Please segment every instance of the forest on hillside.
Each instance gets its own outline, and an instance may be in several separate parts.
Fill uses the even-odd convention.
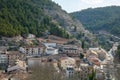
[[[71,15],[81,21],[85,28],[91,31],[97,33],[95,32],[101,31],[105,31],[117,36],[120,36],[120,6],[110,6],[108,7],[94,8],[90,8],[80,11],[72,13],[71,14]]]
[[[11,37],[19,35],[25,36],[30,33],[34,34],[38,37],[45,35],[46,31],[47,31],[51,34],[62,37],[69,38],[69,35],[63,28],[59,27],[59,25],[52,20],[50,16],[45,14],[44,10],[45,8],[48,9],[52,9],[52,7],[53,7],[55,3],[54,3],[50,0],[0,0],[0,37],[4,36]]]

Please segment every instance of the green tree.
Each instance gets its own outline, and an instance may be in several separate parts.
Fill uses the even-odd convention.
[[[46,30],[47,30],[53,35],[54,35],[67,38],[69,37],[69,35],[66,31],[61,28],[59,28],[59,24],[53,22],[53,18],[52,18],[48,15],[46,14],[44,10],[51,9],[52,9],[55,4],[55,3],[51,2],[53,1],[47,0],[25,0],[27,1],[21,0],[0,0],[0,36],[4,36],[11,37],[19,35],[22,35],[24,37],[28,35],[30,33],[31,33],[37,36],[38,37],[43,36]]]
[[[93,69],[91,74],[89,74],[89,80],[96,80],[96,73]]]

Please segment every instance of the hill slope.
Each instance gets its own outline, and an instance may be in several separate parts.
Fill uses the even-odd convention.
[[[53,7],[54,3],[50,2],[52,1],[46,0],[45,1],[39,0],[25,0],[27,1],[23,0],[0,0],[0,36],[6,36],[10,37],[18,35],[23,35],[23,36],[29,33],[35,34],[37,36],[42,36],[45,32],[47,29],[51,34],[55,34],[62,37],[67,37],[68,35],[68,33],[64,30],[58,27],[58,24],[54,23],[51,18],[47,15],[46,15],[44,11],[44,6],[46,5],[50,5],[48,6]],[[39,4],[38,4],[35,2],[39,2]]]
[[[6,36],[10,37],[18,35],[26,36],[25,35],[29,33],[36,34],[34,35],[39,36],[37,37],[45,35],[46,31],[49,32],[50,32],[50,34],[56,35],[62,37],[69,38],[70,35],[76,35],[82,33],[86,32],[85,31],[80,22],[70,17],[69,14],[62,10],[60,6],[50,0],[0,0],[0,36]],[[90,34],[89,31],[88,33],[84,33],[86,34]]]
[[[93,32],[103,31],[108,32],[114,35],[119,36],[120,36],[120,6],[112,6],[108,7],[99,8],[91,9],[91,8],[84,10],[72,13],[71,14],[71,15],[81,21],[85,27]]]

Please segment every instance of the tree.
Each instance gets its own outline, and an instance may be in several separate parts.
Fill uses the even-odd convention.
[[[4,36],[11,37],[19,35],[23,35],[21,36],[25,37],[30,33],[36,35],[38,37],[39,37],[43,36],[46,30],[48,30],[53,35],[54,35],[67,38],[69,37],[69,35],[66,31],[61,28],[59,28],[59,24],[52,21],[54,20],[49,16],[49,14],[47,15],[44,10],[47,9],[52,9],[55,4],[55,3],[51,2],[53,1],[47,0],[25,0],[27,1],[21,0],[0,0],[0,37]]]
[[[85,46],[85,43],[82,39],[82,47],[84,50]]]
[[[95,77],[96,74],[96,73],[93,69],[91,74],[89,74],[89,80],[96,80],[96,77],[95,79],[96,76]]]
[[[45,65],[39,64],[37,64],[31,67],[31,69],[32,73],[28,76],[28,80],[63,80],[61,74],[57,72],[56,71],[54,67],[52,66],[54,65],[48,64],[43,64]]]

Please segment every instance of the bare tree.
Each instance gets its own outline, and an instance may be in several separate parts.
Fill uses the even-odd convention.
[[[53,65],[49,64],[40,65],[39,63],[39,65],[38,64],[34,65],[34,66],[30,68],[32,72],[31,73],[28,77],[28,80],[64,80],[62,77],[61,73],[56,72],[55,67],[54,69]]]

